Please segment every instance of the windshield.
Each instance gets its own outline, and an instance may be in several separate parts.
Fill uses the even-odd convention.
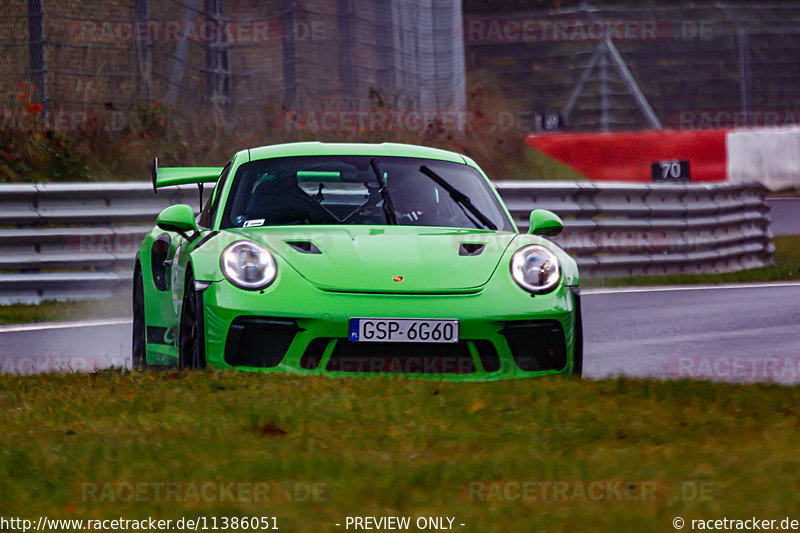
[[[240,166],[235,175],[223,217],[222,228],[307,224],[405,225],[492,229],[513,231],[511,223],[483,177],[474,169],[464,164],[417,158],[353,156],[310,156],[267,159],[246,163]]]

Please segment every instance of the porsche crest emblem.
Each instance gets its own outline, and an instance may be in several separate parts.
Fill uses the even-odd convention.
[[[405,280],[403,276],[395,275],[396,276],[392,276],[392,280],[399,283]]]

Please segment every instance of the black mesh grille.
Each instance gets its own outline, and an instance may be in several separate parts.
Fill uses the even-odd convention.
[[[500,370],[500,358],[493,343],[486,340],[476,340],[474,343],[484,370],[487,372],[494,372]]]
[[[329,342],[329,338],[316,338],[310,342],[303,355],[301,358],[300,363],[301,368],[308,370],[313,370],[318,368],[326,348]]]
[[[474,373],[476,370],[466,342],[449,343],[352,343],[344,340],[339,340],[326,367],[327,371],[381,373],[465,374]]]
[[[267,368],[277,366],[283,358],[299,328],[293,320],[264,318],[258,317],[240,317],[235,319],[229,330],[225,352],[225,361],[232,366],[243,366]]]
[[[566,366],[566,347],[563,329],[560,323],[556,321],[543,321],[539,322],[512,322],[507,324],[502,332],[506,338],[515,361],[521,370],[526,371],[561,370]]]

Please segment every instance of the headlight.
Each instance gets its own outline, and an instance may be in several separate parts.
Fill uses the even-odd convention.
[[[523,288],[535,294],[547,293],[551,291],[558,285],[561,275],[560,267],[557,258],[554,253],[542,246],[536,245],[531,245],[520,249],[512,257],[510,266],[513,279]]]
[[[221,269],[225,277],[234,285],[241,288],[251,290],[259,290],[264,288],[274,281],[277,271],[275,260],[269,250],[258,244],[248,241],[238,241],[226,247],[221,256]]]

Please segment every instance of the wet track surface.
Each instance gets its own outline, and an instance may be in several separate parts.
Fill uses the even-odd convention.
[[[756,284],[742,288],[720,288],[671,290],[666,288],[643,292],[626,291],[622,292],[587,294],[583,301],[586,343],[585,375],[594,379],[622,374],[663,378],[686,377],[732,381],[772,381],[800,383],[800,284],[764,287]]]
[[[796,235],[800,234],[800,198],[774,198],[767,201],[770,207],[770,213],[772,220],[772,228],[774,235]]]
[[[583,298],[584,332],[586,340],[584,374],[587,378],[603,378],[619,375],[660,378],[683,377],[732,381],[776,381],[784,383],[800,383],[800,283],[775,286],[755,284],[742,287],[696,288],[621,289],[586,291]],[[122,365],[128,361],[130,352],[130,323],[119,320],[76,326],[52,324],[24,326],[0,326],[0,370],[8,372],[30,372],[70,368],[88,370],[97,366]]]

